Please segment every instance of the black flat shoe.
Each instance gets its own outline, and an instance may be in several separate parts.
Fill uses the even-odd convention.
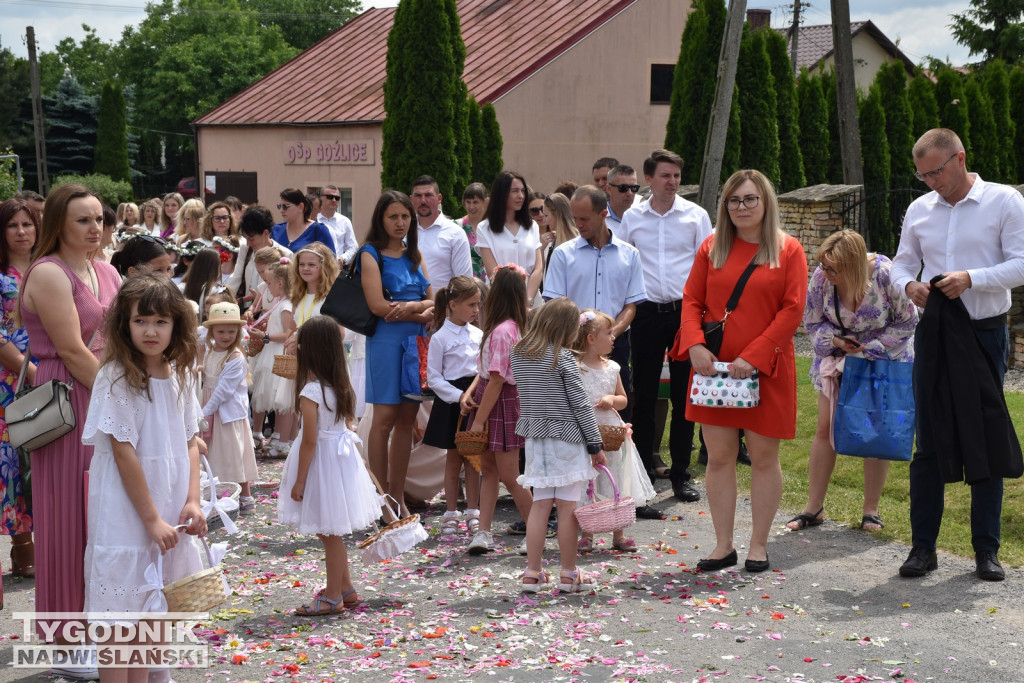
[[[1001,581],[1005,579],[1005,572],[998,560],[995,552],[980,552],[976,554],[976,568],[978,577],[983,580],[990,581]]]
[[[636,507],[636,517],[641,519],[658,520],[663,520],[667,518],[661,511],[649,505],[645,505]]]
[[[762,560],[745,559],[744,566],[747,572],[752,573],[757,573],[767,571],[770,567],[770,563],[766,553],[766,559]]]
[[[899,569],[900,576],[907,577],[917,577],[924,576],[927,572],[934,571],[937,567],[937,556],[935,550],[929,550],[920,546],[914,546],[911,550],[907,559]]]
[[[720,559],[706,558],[699,560],[697,564],[698,569],[704,571],[716,571],[738,564],[738,557],[735,549],[728,554]]]

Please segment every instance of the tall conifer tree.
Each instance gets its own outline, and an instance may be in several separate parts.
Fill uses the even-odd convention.
[[[107,81],[104,84],[100,98],[97,126],[97,141],[94,153],[95,155],[94,172],[105,175],[114,180],[130,181],[125,100],[122,88]]]
[[[871,86],[867,97],[860,101],[858,114],[861,139],[862,159],[865,179],[864,196],[873,198],[867,203],[866,214],[868,231],[867,238],[869,249],[891,254],[895,252],[895,247],[888,209],[889,199],[884,193],[890,189],[890,156],[886,133],[886,115],[878,85]]]
[[[994,181],[1001,177],[1000,162],[1001,153],[998,147],[997,134],[990,101],[981,84],[978,75],[972,75],[966,82],[964,93],[969,109],[971,120],[971,147],[970,166],[984,179],[992,178]]]
[[[999,157],[999,177],[993,180],[1005,183],[1014,183],[1017,178],[1017,160],[1014,154],[1014,143],[1018,126],[1024,124],[1024,120],[1018,125],[1011,114],[1009,83],[1006,64],[1002,60],[996,59],[987,64],[982,74],[986,93],[990,100],[996,133],[997,153]]]
[[[1015,169],[1010,169],[1011,183],[1024,183],[1024,68],[1015,67],[1010,71],[1009,82],[1009,97],[1012,120],[1017,123],[1012,145],[1013,151],[1013,157],[1016,161]]]
[[[741,112],[740,163],[742,167],[760,170],[778,187],[780,183],[779,154],[779,134],[776,116],[777,108],[773,77],[763,30],[745,33],[741,42],[737,69],[736,82],[739,92],[739,104]]]
[[[800,144],[807,183],[813,185],[828,182],[829,149],[828,130],[828,116],[820,77],[813,76],[803,67],[797,86],[799,118]]]
[[[883,64],[876,75],[875,82],[878,86],[879,94],[886,123],[886,136],[890,158],[890,185],[894,188],[908,188],[913,187],[915,167],[913,163],[912,150],[915,139],[911,131],[912,124],[906,84],[907,80],[905,68],[901,61],[892,61]]]
[[[935,91],[935,84],[928,76],[919,72],[907,85],[909,106],[912,116],[912,135],[915,141],[927,131],[939,126],[939,114]]]
[[[764,31],[766,47],[771,64],[775,87],[780,150],[779,161],[781,182],[777,190],[784,192],[803,187],[806,181],[804,164],[799,141],[800,135],[795,82],[785,37],[776,31],[768,29]]]

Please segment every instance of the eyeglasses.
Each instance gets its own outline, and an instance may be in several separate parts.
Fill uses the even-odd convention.
[[[340,195],[335,195],[323,194],[325,195],[321,195],[321,198],[325,200],[329,200],[338,201],[340,200]]]
[[[230,220],[230,216],[223,216],[215,215],[211,217],[213,221],[221,222],[228,221]]]
[[[938,178],[942,173],[946,165],[951,161],[958,156],[959,152],[956,152],[948,158],[945,162],[936,169],[925,173],[917,172],[913,173],[916,179],[923,182],[931,179],[933,180]]]
[[[284,211],[288,210],[294,206],[295,205],[289,204],[277,204],[276,207],[279,211]]]
[[[534,216],[538,216],[543,214],[543,207],[529,207],[529,213]]]
[[[821,266],[822,271],[827,275],[831,277],[836,277],[839,275],[839,271],[832,267],[826,265],[822,263]]]
[[[731,197],[726,200],[726,205],[729,210],[733,211],[737,210],[741,207],[748,209],[756,209],[759,203],[760,197],[755,195],[749,195],[742,198],[736,197]]]
[[[639,191],[641,185],[635,184],[609,184],[608,187],[613,187],[621,193],[631,192],[635,193]]]

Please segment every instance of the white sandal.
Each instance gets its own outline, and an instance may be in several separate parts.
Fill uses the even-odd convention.
[[[461,516],[458,511],[446,511],[442,519],[442,526],[440,532],[443,535],[453,535],[459,532],[459,520]]]
[[[583,573],[577,568],[571,571],[562,570],[560,574],[558,587],[560,592],[573,593],[578,593],[591,590],[595,587],[595,583],[593,579],[588,577]]]
[[[480,523],[480,515],[479,510],[471,509],[467,509],[465,513],[467,528],[470,535],[472,535],[479,531]]]
[[[549,573],[542,571],[536,571],[526,568],[521,577],[521,590],[525,593],[537,593],[551,588],[551,578]],[[527,583],[527,579],[535,581],[534,583]]]

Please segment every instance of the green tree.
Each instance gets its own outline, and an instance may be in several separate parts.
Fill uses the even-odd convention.
[[[806,68],[802,68],[797,85],[800,136],[799,140],[807,183],[812,185],[828,183],[829,150],[828,129],[828,114],[822,88],[821,78],[810,74]]]
[[[915,167],[913,163],[912,149],[915,141],[912,132],[911,112],[907,92],[907,77],[904,65],[899,61],[892,61],[882,64],[875,78],[886,122],[886,136],[890,158],[890,185],[894,188],[909,188],[913,186]]]
[[[400,175],[401,164],[405,153],[406,132],[402,128],[408,123],[397,115],[407,101],[416,96],[414,74],[408,67],[410,63],[408,36],[416,29],[410,25],[410,13],[412,12],[413,0],[401,0],[395,11],[393,25],[387,39],[386,68],[386,76],[383,87],[385,118],[382,124],[382,136],[384,143],[381,150],[382,165],[381,182],[383,188],[393,188],[392,181]]]
[[[482,180],[480,163],[482,159],[483,143],[483,130],[482,125],[481,110],[475,98],[471,96],[468,101],[468,126],[471,140],[472,156],[469,182],[483,182],[489,185],[489,181]]]
[[[298,50],[304,50],[334,31],[361,12],[360,0],[240,0],[241,10],[254,15],[262,28],[278,27],[287,43]]]
[[[445,8],[449,22],[449,35],[455,63],[455,93],[453,99],[453,132],[455,140],[455,157],[457,164],[455,176],[448,194],[444,196],[445,212],[449,215],[457,215],[461,208],[459,192],[469,183],[472,172],[472,161],[473,151],[469,123],[469,93],[463,77],[466,53],[466,48],[461,35],[461,28],[455,0],[445,0]]]
[[[886,112],[883,106],[879,85],[875,84],[871,86],[867,97],[861,99],[858,112],[864,175],[864,196],[873,198],[867,205],[866,215],[867,227],[865,236],[869,249],[893,254],[895,247],[888,209],[890,199],[884,193],[890,189],[890,156],[886,133]]]
[[[1017,126],[1011,112],[1008,70],[1006,65],[1002,60],[996,59],[989,62],[982,73],[986,93],[991,104],[995,130],[1000,176],[992,179],[999,182],[1010,183],[1016,179],[1017,160],[1014,154],[1014,143]]]
[[[0,46],[0,92],[4,93],[4,97],[0,98],[0,149],[5,148],[11,144],[21,111],[22,102],[26,99],[29,93],[29,76],[27,60],[17,58],[9,48]]]
[[[43,98],[43,107],[48,128],[47,135],[47,163],[50,178],[64,173],[86,174],[91,172],[93,168],[97,126],[96,122],[97,108],[97,98],[86,94],[74,76],[69,75],[62,80],[54,96]]]
[[[398,15],[388,40],[406,43],[395,59],[388,53],[385,82],[397,76],[396,71],[409,72],[415,80],[415,88],[406,87],[407,95],[398,101],[385,99],[386,119],[393,123],[384,132],[382,150],[392,162],[391,167],[383,167],[381,185],[407,191],[416,177],[427,173],[436,179],[442,195],[455,197],[459,164],[456,155],[456,100],[459,94],[456,57],[453,48],[452,28],[446,11],[439,11],[435,0],[401,0],[400,5],[409,4],[400,23]],[[409,75],[403,74],[400,78],[405,82]]]
[[[739,102],[739,89],[734,85],[734,89],[729,121],[726,138],[726,143],[723,153],[723,159],[720,177],[720,183],[724,183],[730,175],[740,168],[740,160],[741,156],[740,149],[742,132],[741,127],[741,118]]]
[[[102,202],[113,208],[117,207],[120,203],[132,200],[133,196],[131,185],[125,181],[117,181],[101,174],[88,174],[84,175],[70,174],[62,174],[51,182],[54,188],[60,185],[70,183],[76,183],[84,185],[91,190],[100,198]]]
[[[925,131],[939,127],[939,116],[938,103],[936,99],[934,82],[923,73],[918,72],[907,86],[909,104],[912,117],[912,135],[916,141]]]
[[[4,201],[13,197],[18,190],[16,171],[16,165],[13,159],[4,159],[0,161],[0,201]],[[12,154],[12,150],[0,148],[0,154]]]
[[[482,144],[479,152],[474,155],[474,160],[479,155],[479,173],[478,180],[484,183],[489,188],[504,167],[503,155],[503,142],[495,108],[491,103],[486,103],[481,109]]]
[[[86,24],[81,24],[84,35],[79,43],[72,38],[67,37],[59,41],[52,52],[45,52],[39,55],[40,85],[41,91],[44,95],[54,93],[66,72],[70,72],[79,83],[87,95],[99,96],[106,81],[118,82],[120,78],[121,44],[104,41],[97,36],[95,29]]]
[[[937,102],[939,109],[939,122],[941,127],[950,129],[958,134],[969,156],[971,155],[971,119],[968,100],[965,98],[963,82],[959,73],[947,66],[938,70],[935,92]]]
[[[105,175],[115,180],[130,180],[125,109],[125,101],[122,88],[108,82],[104,86],[100,98],[97,122],[97,139],[94,155],[95,160],[94,169],[95,173]]]
[[[1000,59],[1011,64],[1017,64],[1024,55],[1024,0],[970,0],[971,8],[959,14],[952,15],[953,22],[950,27],[957,42],[969,48],[971,56],[978,54],[983,55],[985,61]]]
[[[997,135],[991,102],[983,89],[978,77],[973,75],[967,81],[964,91],[971,118],[971,155],[970,160],[971,168],[985,179],[991,178],[995,180],[1001,177],[1001,172],[999,162],[1001,154],[998,148]]]
[[[826,110],[828,114],[829,159],[828,172],[828,182],[832,184],[843,184],[844,180],[838,118],[837,86],[834,71],[830,70],[822,75],[822,83],[826,104]]]
[[[681,180],[687,184],[699,183],[710,115],[713,106],[717,77],[718,64],[727,11],[724,0],[694,0],[681,37],[680,54],[674,71],[668,123],[666,128],[665,147],[680,154],[686,161]],[[723,172],[730,166],[723,164]]]
[[[740,45],[736,81],[739,91],[739,105],[741,113],[740,167],[760,170],[778,187],[780,183],[779,155],[780,151],[778,123],[776,118],[777,106],[771,65],[766,48],[764,30],[745,33]]]
[[[764,32],[767,52],[770,60],[775,88],[780,151],[779,160],[781,181],[778,190],[784,192],[803,187],[806,181],[804,165],[801,152],[796,90],[792,64],[789,57],[786,38],[780,33],[769,29]]]
[[[1011,70],[1009,78],[1009,98],[1011,110],[1011,119],[1019,123],[1016,128],[1012,144],[1013,156],[1016,162],[1016,167],[1007,174],[1014,183],[1024,183],[1024,69],[1016,67]]]

